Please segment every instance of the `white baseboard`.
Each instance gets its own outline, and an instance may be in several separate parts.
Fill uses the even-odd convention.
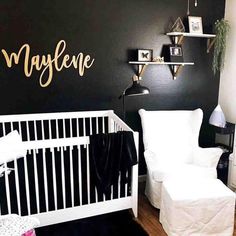
[[[138,179],[139,184],[141,182],[145,182],[146,180],[146,175],[140,175],[139,174]]]

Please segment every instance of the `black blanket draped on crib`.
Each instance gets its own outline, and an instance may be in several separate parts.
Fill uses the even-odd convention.
[[[129,131],[120,131],[116,133],[98,134],[90,136],[90,171],[90,177],[91,181],[96,185],[97,189],[105,193],[109,192],[111,185],[117,183],[119,177],[119,173],[128,171],[131,167],[133,165],[137,164],[137,155],[134,142],[133,133]],[[131,175],[125,175],[121,175],[121,180],[123,183],[126,182],[128,183],[130,181]]]

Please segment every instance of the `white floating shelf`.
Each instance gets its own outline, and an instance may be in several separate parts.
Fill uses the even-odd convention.
[[[188,37],[203,38],[207,38],[207,53],[209,53],[211,48],[212,48],[213,44],[214,44],[216,35],[214,34],[203,34],[195,33],[179,32],[170,32],[165,34],[173,38],[175,40],[173,40],[175,44],[182,44],[184,39],[184,37]]]
[[[183,65],[181,66],[188,65],[194,65],[194,62],[150,62],[134,61],[129,61],[129,64],[144,65]]]
[[[177,36],[192,37],[207,38],[214,38],[217,36],[214,34],[201,34],[197,33],[199,34],[194,33],[180,32],[168,32],[170,33],[166,33],[166,35],[171,36]]]
[[[174,81],[181,70],[182,67],[186,65],[194,65],[194,62],[151,62],[133,61],[129,61],[129,65],[130,64],[138,65],[138,74],[136,76],[140,78],[141,78],[145,70],[148,65],[168,65],[170,67],[172,75],[173,75],[173,77]]]

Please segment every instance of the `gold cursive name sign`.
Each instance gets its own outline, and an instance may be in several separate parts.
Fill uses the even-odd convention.
[[[40,77],[39,78],[39,82],[41,87],[45,87],[49,86],[52,81],[54,70],[59,71],[63,70],[64,68],[68,68],[73,67],[78,70],[78,72],[81,77],[84,75],[85,69],[89,69],[93,64],[95,59],[91,59],[90,55],[85,55],[81,52],[77,55],[73,55],[71,56],[67,54],[63,55],[66,48],[66,43],[64,40],[60,40],[57,44],[53,57],[51,54],[43,55],[42,56],[38,55],[30,56],[30,47],[28,44],[24,44],[19,50],[18,53],[13,52],[8,54],[5,49],[1,50],[4,57],[6,61],[6,63],[9,68],[13,67],[14,63],[17,66],[22,56],[24,61],[24,73],[26,77],[30,77],[34,70],[41,71]]]

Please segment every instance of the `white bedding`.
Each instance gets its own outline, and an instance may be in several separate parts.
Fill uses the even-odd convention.
[[[0,216],[0,236],[19,236],[36,227],[39,226],[39,222],[37,218],[27,216],[25,217],[21,217],[15,214],[10,214],[12,215]]]

